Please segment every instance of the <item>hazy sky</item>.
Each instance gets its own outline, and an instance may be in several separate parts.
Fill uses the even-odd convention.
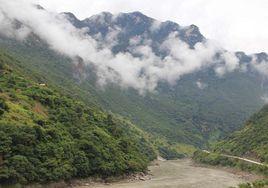
[[[208,38],[216,40],[226,48],[235,51],[242,50],[249,53],[265,51],[268,52],[268,0],[37,0],[41,5],[48,9],[60,12],[63,11],[69,11],[74,13],[77,17],[81,19],[104,11],[108,11],[114,13],[123,12],[140,11],[149,16],[163,21],[168,20],[174,21],[182,25],[194,24],[198,26],[203,34]]]

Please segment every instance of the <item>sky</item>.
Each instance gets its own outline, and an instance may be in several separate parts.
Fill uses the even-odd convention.
[[[37,0],[37,2],[47,9],[59,12],[68,11],[74,13],[78,18],[82,19],[106,10],[112,13],[140,11],[148,16],[155,18],[161,21],[169,20],[174,21],[183,26],[194,24],[198,26],[205,37],[216,41],[225,48],[232,51],[244,51],[248,53],[262,52],[263,51],[268,52],[268,0],[163,0],[81,0]]]

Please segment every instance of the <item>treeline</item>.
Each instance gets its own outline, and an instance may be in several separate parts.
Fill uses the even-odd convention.
[[[258,180],[252,183],[243,183],[239,185],[239,188],[264,188],[268,187],[268,179],[264,180]]]
[[[113,176],[140,171],[145,171],[149,162],[156,157],[155,151],[147,139],[147,136],[128,121],[112,114],[105,113],[96,108],[86,106],[81,102],[68,97],[54,89],[49,88],[46,84],[33,82],[29,76],[22,75],[15,67],[10,66],[14,60],[11,56],[0,52],[0,184],[43,182],[63,180],[78,177],[99,176],[105,178],[109,176]]]

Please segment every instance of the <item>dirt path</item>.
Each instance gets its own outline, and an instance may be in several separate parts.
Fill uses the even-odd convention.
[[[216,188],[227,188],[231,186],[235,186],[246,181],[240,176],[224,170],[204,167],[196,166],[193,163],[190,159],[183,159],[185,160],[167,161],[158,161],[159,165],[150,166],[150,172],[152,173],[152,177],[150,180],[129,182],[127,180],[107,185],[101,184],[96,184],[88,186],[80,186],[75,188],[138,188]]]
[[[259,166],[264,166],[268,167],[268,165],[263,163],[258,162],[253,160],[241,157],[230,155],[225,154],[221,154],[221,156],[232,158],[237,159],[248,162],[254,164],[261,165]],[[210,153],[212,152],[205,150],[203,150],[203,151],[203,152]]]

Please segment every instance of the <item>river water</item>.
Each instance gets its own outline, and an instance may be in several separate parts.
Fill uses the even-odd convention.
[[[131,181],[125,180],[120,182],[112,183],[107,185],[103,184],[99,184],[79,186],[75,188],[227,188],[231,186],[235,186],[241,183],[247,181],[240,175],[234,174],[225,170],[213,168],[197,166],[189,159],[182,159],[184,160],[164,161],[159,161],[157,165],[153,165],[149,167],[150,172],[152,176],[150,180],[142,181]]]

